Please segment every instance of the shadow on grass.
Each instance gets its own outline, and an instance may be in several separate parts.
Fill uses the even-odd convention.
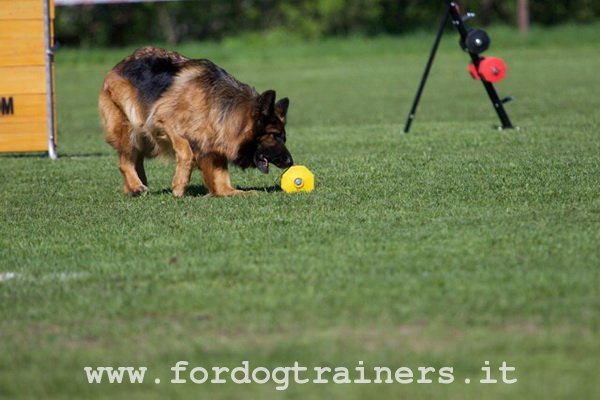
[[[4,159],[12,158],[16,159],[25,158],[49,158],[47,153],[3,153],[5,154],[0,154],[0,158],[6,158]]]
[[[114,155],[111,153],[93,152],[95,153],[87,153],[63,154],[59,154],[59,158],[77,159],[78,158],[94,158],[107,157],[111,157]]]
[[[244,187],[236,186],[236,189],[241,190],[248,191],[252,191],[269,193],[280,192],[282,191],[280,187],[276,185],[264,187]],[[199,197],[204,196],[208,194],[208,189],[203,185],[190,185],[186,192],[186,196]],[[166,188],[161,190],[156,191],[155,193],[163,195],[167,194],[170,195],[172,194],[172,190],[170,188]]]
[[[0,154],[0,158],[13,158],[17,159],[26,158],[30,159],[33,158],[45,159],[49,159],[48,153],[30,152],[32,153],[27,153],[8,153]],[[58,153],[58,159],[68,159],[89,158],[93,158],[108,157],[112,155],[108,153],[95,152],[93,153],[84,153],[66,154]]]
[[[275,185],[270,185],[272,186],[260,187],[241,187],[237,186],[236,188],[240,190],[250,191],[254,190],[253,191],[269,193],[282,192],[282,190],[279,186]]]

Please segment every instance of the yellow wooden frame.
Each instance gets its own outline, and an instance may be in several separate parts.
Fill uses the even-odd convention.
[[[51,159],[56,159],[56,125],[54,99],[53,45],[54,0],[0,0],[0,152],[30,152],[47,151]]]

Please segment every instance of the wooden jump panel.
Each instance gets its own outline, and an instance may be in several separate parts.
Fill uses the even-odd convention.
[[[54,12],[53,1],[49,1],[49,12],[51,19],[47,22],[44,13],[44,4],[46,0],[0,0],[0,73],[0,152],[49,151],[49,137],[54,111],[49,115],[49,109],[53,109],[53,96],[49,96],[48,88],[50,79],[46,69],[54,70],[46,54],[46,22],[50,31],[50,43],[53,43],[53,22]]]

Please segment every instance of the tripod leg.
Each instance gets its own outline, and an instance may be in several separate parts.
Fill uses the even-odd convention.
[[[450,13],[450,4],[448,4],[446,8],[439,27],[428,61],[415,97],[408,117],[404,129],[404,133],[408,133],[410,129],[413,120],[423,91],[431,68],[438,48]]]

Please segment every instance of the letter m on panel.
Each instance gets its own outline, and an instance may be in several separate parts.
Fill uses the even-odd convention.
[[[1,115],[13,115],[14,113],[14,104],[13,97],[7,97],[9,98],[2,97],[0,100],[0,111]]]

